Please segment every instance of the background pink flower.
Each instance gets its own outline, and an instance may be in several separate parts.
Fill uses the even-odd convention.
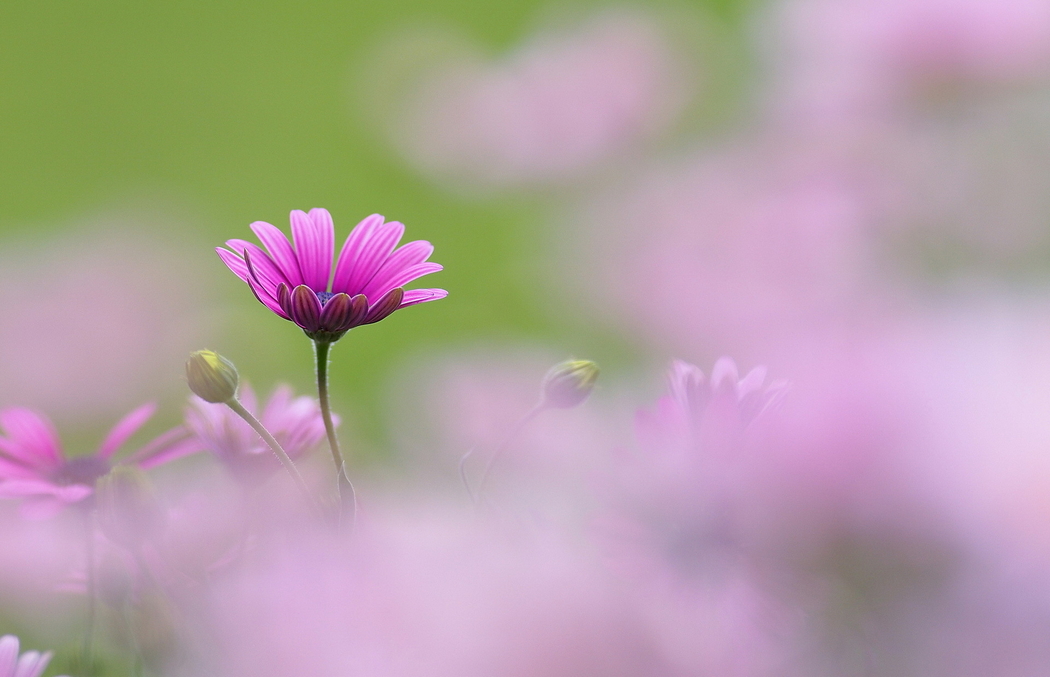
[[[538,31],[512,52],[494,59],[471,53],[472,49],[460,47],[418,65],[421,73],[399,93],[393,114],[383,121],[394,143],[417,168],[437,178],[448,178],[474,187],[527,185],[577,177],[599,170],[604,162],[630,151],[667,129],[680,114],[694,87],[687,75],[691,69],[668,21],[644,10],[623,8],[598,11],[575,25]],[[397,47],[398,57],[403,59],[403,47]]]

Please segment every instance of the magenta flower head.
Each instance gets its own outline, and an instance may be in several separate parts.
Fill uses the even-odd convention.
[[[350,233],[333,268],[334,230],[332,218],[327,210],[316,208],[307,213],[297,210],[291,212],[292,243],[275,225],[257,221],[250,226],[267,250],[245,240],[231,239],[226,244],[230,249],[216,248],[220,258],[238,276],[247,283],[260,302],[278,315],[295,323],[313,340],[328,343],[336,341],[352,328],[380,321],[400,308],[446,297],[444,289],[418,289],[405,291],[403,286],[419,277],[442,270],[442,265],[426,261],[434,250],[429,242],[416,240],[395,249],[404,233],[404,226],[397,222],[385,222],[383,216],[375,214],[361,221]]]
[[[115,453],[154,413],[155,405],[151,403],[136,408],[114,426],[93,455],[65,458],[58,435],[50,421],[44,416],[31,410],[17,407],[0,410],[0,498],[24,499],[20,508],[23,516],[33,518],[45,518],[58,513],[64,506],[82,501],[92,495],[97,480],[108,473],[113,466]],[[160,436],[138,451],[131,460],[136,462],[173,453],[186,444],[186,433],[179,427]]]

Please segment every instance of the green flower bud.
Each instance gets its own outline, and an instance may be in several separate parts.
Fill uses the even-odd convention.
[[[192,392],[204,400],[211,403],[223,403],[227,402],[235,397],[239,380],[239,376],[235,366],[231,362],[214,351],[206,350],[193,352],[186,364],[186,374],[188,384]]]
[[[110,473],[99,479],[96,488],[96,501],[99,526],[104,534],[114,542],[134,550],[144,542],[158,535],[166,525],[167,514],[155,493],[151,483],[143,471],[132,466],[117,466]]]
[[[543,404],[550,407],[561,408],[572,408],[585,401],[594,388],[599,372],[599,367],[595,362],[588,360],[568,360],[554,366],[546,375],[543,381]]]

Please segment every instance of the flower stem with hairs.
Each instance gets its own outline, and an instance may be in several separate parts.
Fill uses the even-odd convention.
[[[305,481],[284,449],[273,436],[259,421],[256,417],[252,414],[234,397],[224,403],[253,428],[276,455],[294,481],[309,505],[317,506]]]
[[[346,473],[345,464],[334,425],[329,402],[328,379],[329,355],[332,343],[320,340],[314,340],[319,403],[336,473],[336,488],[340,509],[348,508],[352,525],[356,519],[357,505],[355,490]],[[344,488],[347,493],[344,497]]]

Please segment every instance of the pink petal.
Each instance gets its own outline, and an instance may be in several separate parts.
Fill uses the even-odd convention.
[[[177,426],[159,435],[127,458],[124,463],[138,465],[145,467],[151,467],[158,464],[150,462],[158,455],[163,454],[168,449],[181,443],[191,435],[184,426]]]
[[[315,291],[326,291],[331,275],[334,250],[334,228],[331,217],[325,209],[312,209],[309,215],[299,210],[292,211],[290,217],[295,248],[305,284]]]
[[[448,296],[447,290],[435,288],[427,289],[415,289],[406,291],[401,303],[400,308],[444,298]]]
[[[258,410],[258,399],[254,390],[248,382],[244,382],[239,389],[238,397],[244,407],[253,414],[256,414]],[[219,411],[223,411],[220,407]]]
[[[402,287],[406,284],[421,277],[444,269],[439,263],[426,262],[386,273],[377,274],[373,281],[368,285],[363,293],[370,299],[380,297],[393,288]]]
[[[7,439],[0,438],[4,443],[0,445],[0,449],[12,457],[35,467],[55,468],[64,462],[57,433],[48,419],[28,409],[15,407],[0,411],[0,426],[7,432]]]
[[[226,244],[242,255],[249,275],[249,279],[253,279],[265,289],[270,292],[283,282],[287,282],[286,277],[283,272],[266,252],[255,244],[239,239],[230,239]]]
[[[13,677],[39,677],[46,668],[52,657],[52,652],[48,652],[41,654],[35,651],[31,651],[23,654],[13,674]]]
[[[247,283],[253,293],[260,302],[279,316],[285,319],[291,319],[281,308],[279,303],[265,294],[250,278]]]
[[[13,673],[19,652],[19,639],[13,635],[5,635],[0,640],[0,675],[5,677]]]
[[[428,241],[418,240],[406,244],[398,249],[389,256],[371,278],[366,281],[361,290],[367,296],[372,299],[382,295],[390,289],[403,284],[391,284],[403,271],[425,261],[433,253],[433,247]],[[429,264],[435,266],[440,270],[439,264]]]
[[[198,453],[205,450],[204,445],[194,437],[190,437],[166,446],[138,462],[137,465],[143,469],[148,470],[158,466],[195,453]]]
[[[100,446],[97,453],[100,458],[109,459],[117,449],[127,441],[156,411],[156,403],[147,403],[137,408],[128,414],[115,425]]]
[[[53,497],[34,497],[21,501],[18,512],[23,519],[34,521],[49,519],[59,514],[68,504]]]
[[[351,297],[344,293],[338,293],[332,297],[324,304],[320,318],[320,326],[327,331],[337,331],[353,316],[353,306]]]
[[[19,462],[0,457],[0,481],[10,479],[32,479],[40,477],[42,470],[29,467]]]
[[[385,318],[399,308],[403,299],[404,291],[400,288],[395,288],[386,294],[376,303],[370,306],[367,316],[362,324],[369,324],[377,322]]]
[[[247,281],[249,273],[246,264],[241,256],[222,247],[216,247],[215,249],[220,258],[229,269],[242,280]]]
[[[365,284],[373,277],[393,251],[403,235],[405,226],[398,222],[383,223],[362,222],[365,227],[359,225],[347,240],[341,253],[332,290],[339,292],[346,292],[352,296],[361,292]],[[360,236],[357,229],[361,229]]]
[[[25,480],[11,480],[0,482],[0,498],[21,498],[33,496],[49,496],[67,503],[77,502],[92,493],[92,487],[77,484],[69,485],[59,485],[49,481],[36,479],[27,479]]]
[[[728,357],[723,357],[718,359],[712,369],[711,380],[711,388],[713,394],[721,395],[736,394],[737,384],[739,379],[737,367],[734,361]]]
[[[303,278],[296,254],[284,233],[271,224],[259,221],[251,224],[251,228],[260,240],[266,247],[274,261],[284,274],[285,279],[292,287],[303,283]]]
[[[295,323],[305,330],[312,332],[317,331],[320,326],[321,305],[315,293],[305,285],[299,285],[292,291],[291,300],[292,318]]]

